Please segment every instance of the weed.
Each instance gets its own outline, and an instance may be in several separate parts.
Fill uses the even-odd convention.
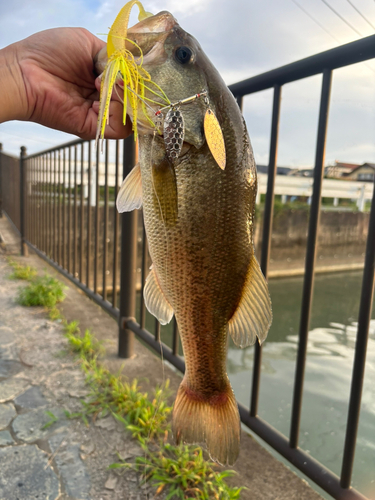
[[[44,412],[50,417],[50,420],[40,429],[44,430],[48,428],[52,425],[58,421],[58,419],[52,412],[47,410],[47,411]]]
[[[60,320],[62,320],[62,315],[61,313],[57,307],[52,307],[54,308],[49,309],[48,314],[49,318],[53,321]]]
[[[12,266],[13,270],[13,273],[8,277],[11,279],[31,280],[36,277],[37,273],[37,270],[33,267],[28,265],[26,266],[19,263],[10,258],[8,260],[8,264]]]
[[[86,362],[91,361],[97,357],[101,353],[103,349],[101,345],[95,338],[91,333],[90,330],[86,329],[84,334],[82,337],[78,335],[79,331],[78,322],[74,321],[65,325],[66,334],[65,335],[68,340],[70,348],[73,353],[78,354],[80,358],[85,360]]]
[[[19,291],[18,300],[21,305],[28,306],[43,306],[51,309],[55,307],[57,303],[62,301],[64,298],[64,292],[63,294],[64,285],[56,279],[46,274],[41,277],[37,277],[30,282],[27,286]]]
[[[215,472],[215,464],[205,460],[201,448],[194,446],[176,446],[163,442],[157,452],[151,452],[147,446],[143,445],[145,457],[137,457],[135,465],[123,462],[112,464],[109,468],[133,468],[137,471],[142,473],[143,482],[152,481],[157,488],[156,494],[160,494],[162,490],[166,492],[165,500],[174,498],[207,500],[211,499],[226,500],[234,500],[239,499],[242,488],[231,488],[225,483],[225,478],[234,475],[234,471]]]

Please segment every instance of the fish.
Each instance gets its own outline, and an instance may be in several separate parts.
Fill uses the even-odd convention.
[[[177,443],[197,443],[206,445],[211,459],[222,465],[233,465],[239,456],[241,431],[238,407],[226,370],[226,359],[229,334],[237,346],[242,348],[265,340],[272,320],[272,308],[267,284],[254,253],[253,235],[257,180],[254,156],[244,118],[234,97],[196,39],[182,29],[171,13],[164,11],[144,19],[128,30],[129,51],[142,50],[142,65],[168,98],[170,106],[146,89],[144,96],[155,101],[146,108],[149,115],[146,119],[138,112],[139,161],[123,182],[117,198],[117,208],[121,212],[142,208],[152,265],[144,287],[144,299],[147,308],[164,326],[175,316],[183,347],[186,369],[175,399],[172,420],[172,431]],[[172,139],[168,135],[174,122],[177,128]],[[163,115],[164,125],[156,123]],[[128,113],[132,118],[132,108],[128,107]]]

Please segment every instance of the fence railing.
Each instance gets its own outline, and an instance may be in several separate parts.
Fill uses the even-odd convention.
[[[0,178],[3,189],[3,208],[21,233],[22,241],[34,250],[85,292],[119,322],[119,357],[131,356],[135,334],[157,352],[183,372],[184,365],[175,321],[167,333],[170,347],[160,340],[160,324],[149,317],[142,299],[143,288],[150,263],[144,229],[137,212],[125,213],[120,218],[115,209],[115,200],[121,181],[135,164],[135,151],[133,138],[122,141],[105,141],[104,160],[100,160],[92,142],[79,140],[29,156],[21,151],[19,178],[7,167],[2,154]],[[253,375],[250,396],[250,409],[239,404],[241,421],[316,483],[336,499],[366,499],[363,495],[350,487],[359,417],[369,328],[374,288],[375,250],[375,200],[372,201],[364,269],[358,328],[341,477],[335,475],[298,446],[307,345],[311,310],[323,174],[323,169],[332,74],[335,69],[375,57],[375,35],[311,57],[230,86],[240,106],[245,95],[267,89],[274,89],[267,189],[264,215],[261,260],[261,268],[267,279],[270,252],[276,172],[278,135],[282,85],[317,74],[322,74],[322,83],[312,198],[311,202],[297,360],[296,365],[290,434],[287,438],[258,416],[258,407],[262,350],[258,343],[255,347]],[[15,190],[9,196],[12,182]],[[21,190],[16,189],[19,181]],[[152,325],[146,329],[146,322]]]

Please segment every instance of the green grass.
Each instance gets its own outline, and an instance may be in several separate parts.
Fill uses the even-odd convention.
[[[8,260],[9,266],[10,264],[13,269],[13,270],[12,274],[8,277],[11,279],[31,280],[35,278],[37,274],[37,270],[33,267],[28,265],[23,265],[9,258]]]
[[[55,308],[56,304],[60,302],[64,299],[64,287],[63,283],[47,274],[43,276],[34,278],[27,286],[19,290],[18,301],[22,306],[42,306],[51,309]]]
[[[102,347],[88,331],[82,337],[77,321],[65,325],[66,335],[71,351],[78,356],[87,375],[87,380],[92,390],[87,400],[82,402],[84,411],[66,415],[71,418],[83,418],[87,425],[90,417],[94,419],[111,413],[140,444],[145,455],[137,458],[135,464],[123,462],[111,464],[110,469],[133,468],[142,474],[143,480],[152,483],[157,489],[157,493],[165,492],[167,500],[173,498],[206,500],[210,499],[231,500],[239,499],[242,488],[232,488],[225,483],[225,478],[234,474],[234,471],[215,471],[219,467],[204,458],[201,448],[194,446],[175,446],[169,443],[170,426],[168,421],[173,408],[166,403],[169,380],[165,385],[164,389],[156,388],[151,399],[146,392],[142,392],[137,380],[130,383],[122,380],[120,374],[115,375],[111,373],[98,362]]]
[[[144,483],[150,481],[155,485],[157,494],[166,493],[165,500],[175,498],[209,500],[207,499],[230,500],[239,499],[242,488],[230,488],[224,480],[236,473],[230,470],[217,472],[218,465],[206,460],[200,447],[183,445],[175,446],[168,443],[161,443],[158,452],[152,452],[144,445],[145,457],[137,457],[135,465],[123,462],[112,464],[109,468],[132,468],[141,473]]]

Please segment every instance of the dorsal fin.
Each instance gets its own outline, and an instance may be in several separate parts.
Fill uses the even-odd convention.
[[[144,290],[144,296],[145,304],[149,312],[157,318],[162,325],[164,325],[170,322],[173,316],[174,312],[171,306],[164,295],[163,291],[160,287],[156,274],[155,269],[152,267],[150,272],[147,278]]]
[[[142,205],[142,193],[141,172],[139,162],[126,177],[123,181],[117,196],[116,204],[118,212],[122,213],[125,212],[129,212],[135,209],[139,209]]]
[[[268,286],[255,256],[253,256],[250,264],[241,299],[236,310],[228,324],[228,331],[236,345],[242,348],[254,344],[258,337],[260,344],[265,340],[272,321],[272,313],[271,302],[268,290]]]

